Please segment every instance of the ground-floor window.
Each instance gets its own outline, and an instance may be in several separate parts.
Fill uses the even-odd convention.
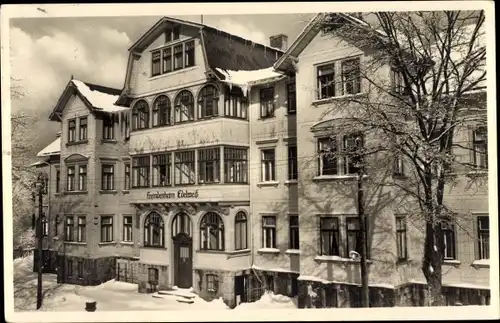
[[[73,261],[69,259],[68,258],[66,265],[67,277],[72,277],[73,275]]]
[[[159,279],[159,272],[157,268],[148,268],[148,283],[151,285],[158,285]]]
[[[217,275],[213,274],[208,274],[206,275],[207,287],[207,291],[215,293],[217,293],[219,286],[219,279]]]
[[[83,261],[78,261],[77,268],[77,277],[79,278],[83,278],[84,266],[84,265]]]

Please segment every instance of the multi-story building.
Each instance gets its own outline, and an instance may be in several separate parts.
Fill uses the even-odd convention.
[[[288,49],[286,35],[271,36],[269,48],[204,25],[164,17],[131,46],[123,91],[71,80],[50,118],[61,123],[62,135],[50,146],[59,145],[54,151],[49,213],[55,215],[62,229],[58,250],[61,279],[68,282],[94,284],[113,277],[137,282],[139,292],[149,292],[173,287],[191,288],[206,299],[221,297],[230,305],[260,297],[264,289],[298,297],[300,308],[307,303],[317,307],[345,307],[359,304],[360,262],[350,257],[350,251],[358,251],[356,244],[359,228],[354,188],[356,177],[345,158],[332,165],[317,155],[329,139],[334,121],[342,117],[327,112],[341,98],[333,88],[317,97],[317,74],[328,73],[325,64],[339,76],[343,62],[355,58],[361,62],[368,53],[339,38],[325,37],[321,32],[321,15],[317,15]],[[404,222],[404,215],[389,204],[383,206],[376,200],[367,206],[369,216],[369,275],[371,299],[376,306],[421,304],[424,281],[420,271],[421,243],[416,242],[421,235]],[[466,289],[467,303],[479,303],[479,296],[489,297],[487,261],[474,261],[488,257],[485,240],[488,234],[487,191],[468,193],[463,184],[453,188],[448,197],[457,211],[473,213],[475,218],[462,228],[473,227],[474,239],[458,228],[446,236],[448,246],[444,284],[454,291]],[[347,15],[339,14],[344,23],[358,23]],[[365,90],[361,84],[350,88],[356,94]],[[390,69],[381,68],[381,76],[390,78]],[[462,285],[471,279],[481,286]],[[473,145],[482,143],[477,132]]]

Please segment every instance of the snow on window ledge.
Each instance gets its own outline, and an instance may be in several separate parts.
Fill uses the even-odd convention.
[[[320,105],[329,103],[334,101],[341,100],[352,99],[358,97],[366,96],[368,94],[366,93],[356,93],[358,94],[354,94],[344,95],[332,97],[320,99],[315,99],[317,100],[312,101],[312,105],[317,106],[315,105]]]
[[[269,181],[267,182],[261,182],[257,183],[257,186],[260,187],[268,187],[273,186],[275,187],[279,185],[279,182],[277,181]]]
[[[111,241],[107,242],[99,242],[98,245],[101,246],[116,244],[116,241]]]
[[[285,254],[297,254],[297,255],[301,254],[301,250],[295,249],[287,249],[285,252]]]
[[[490,259],[479,259],[481,260],[476,260],[472,262],[471,266],[475,267],[476,268],[490,268]]]
[[[344,258],[339,256],[319,255],[314,258],[315,261],[320,262],[332,262],[351,263],[358,263],[361,261],[358,259]],[[367,259],[367,263],[371,263],[371,261]]]
[[[296,180],[287,180],[286,182],[285,180],[285,185],[295,185],[299,182]]]
[[[276,248],[261,248],[256,251],[259,253],[264,253],[275,254],[279,254],[280,252],[280,250]]]

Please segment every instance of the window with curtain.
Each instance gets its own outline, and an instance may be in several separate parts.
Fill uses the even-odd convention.
[[[247,219],[246,214],[242,211],[241,211],[236,214],[235,219],[235,250],[240,250],[247,249]]]
[[[222,218],[218,214],[213,212],[209,212],[204,215],[201,221],[200,228],[200,240],[201,244],[200,248],[203,250],[213,250],[224,251],[224,226]]]
[[[276,216],[263,216],[262,219],[262,247],[265,248],[276,248]]]
[[[339,233],[339,218],[324,218],[320,218],[320,254],[330,256],[340,256],[339,241],[340,240]]]

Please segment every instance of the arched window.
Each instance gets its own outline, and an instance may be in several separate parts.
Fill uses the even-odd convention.
[[[198,112],[199,118],[206,118],[216,116],[218,115],[218,111],[219,93],[218,89],[212,85],[208,85],[203,87],[198,96]]]
[[[167,96],[163,95],[158,97],[155,101],[153,105],[152,122],[153,127],[157,126],[170,125],[171,123],[171,104],[170,100]]]
[[[149,107],[147,102],[143,100],[139,100],[135,105],[132,111],[132,128],[133,130],[142,129],[148,128],[149,122]]]
[[[247,221],[246,214],[242,211],[241,211],[236,214],[235,219],[235,250],[238,250],[247,249]]]
[[[144,246],[149,247],[164,247],[164,222],[161,215],[155,212],[151,212],[145,219],[144,228]]]
[[[224,250],[224,227],[223,222],[221,218],[218,214],[213,212],[210,212],[205,214],[201,221],[200,230],[201,240],[200,238],[201,246],[201,250]]]
[[[194,100],[193,96],[191,92],[187,90],[182,90],[177,96],[175,100],[175,121],[179,122],[194,121]]]
[[[189,215],[185,213],[180,213],[175,216],[175,217],[172,223],[172,237],[176,237],[179,233],[184,233],[188,236],[191,237],[191,221]]]

